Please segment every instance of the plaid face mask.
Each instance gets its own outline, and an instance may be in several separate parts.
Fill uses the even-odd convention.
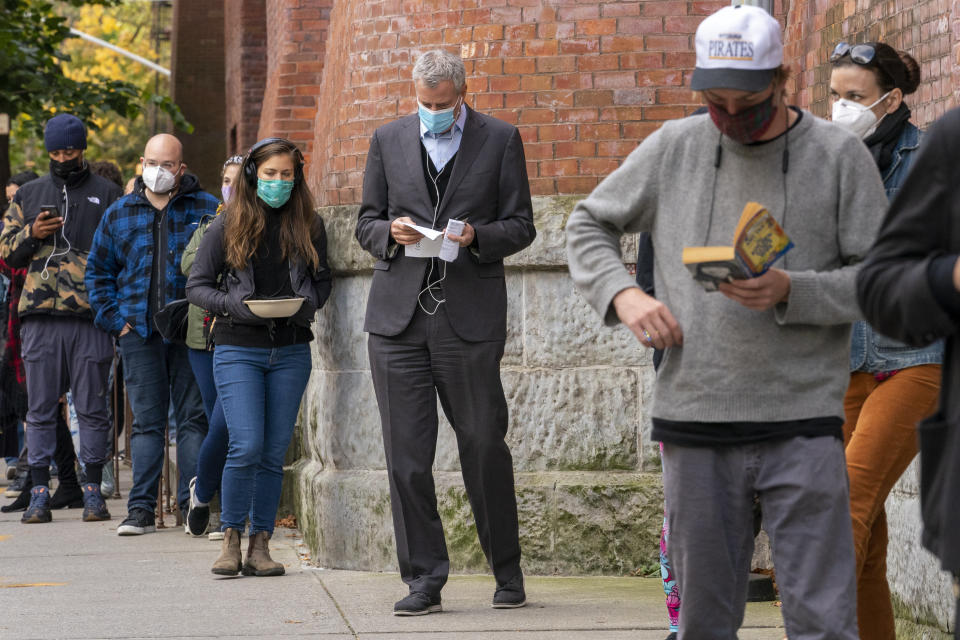
[[[732,115],[721,107],[708,101],[708,109],[712,120],[722,134],[742,144],[748,144],[756,141],[764,134],[771,124],[776,113],[776,109],[773,105],[773,93],[768,99]]]

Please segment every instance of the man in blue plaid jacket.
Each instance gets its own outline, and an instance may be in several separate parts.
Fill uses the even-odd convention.
[[[177,463],[180,470],[196,468],[197,453],[208,428],[200,395],[189,364],[186,345],[164,341],[154,326],[155,313],[171,301],[184,298],[186,279],[180,268],[182,253],[202,217],[215,215],[219,200],[202,190],[195,176],[187,173],[180,142],[170,134],[159,134],[148,141],[141,159],[144,174],[136,180],[134,190],[109,207],[100,222],[87,263],[85,279],[97,326],[115,336],[123,363],[123,374],[134,418],[130,453],[133,464],[133,485],[128,498],[128,516],[117,529],[118,535],[138,535],[155,531],[155,509],[162,466],[169,407],[172,400],[177,430]],[[181,473],[177,497],[182,512],[187,512],[189,473]]]

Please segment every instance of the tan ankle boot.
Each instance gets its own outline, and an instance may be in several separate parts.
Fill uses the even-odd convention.
[[[234,576],[238,574],[241,570],[241,559],[240,532],[232,528],[227,528],[224,532],[220,556],[216,560],[211,569],[212,573],[219,575]]]
[[[250,537],[246,560],[243,565],[242,571],[245,576],[276,576],[283,575],[285,571],[283,565],[273,561],[270,556],[268,547],[269,533],[265,531],[260,531]]]

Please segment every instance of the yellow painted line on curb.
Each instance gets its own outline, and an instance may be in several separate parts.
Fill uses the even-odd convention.
[[[41,583],[22,583],[0,584],[0,588],[17,588],[40,587],[47,587],[66,586],[67,583],[39,582]]]

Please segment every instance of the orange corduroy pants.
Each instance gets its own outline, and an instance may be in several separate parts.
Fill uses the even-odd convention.
[[[895,640],[895,624],[886,572],[888,532],[884,503],[890,491],[917,453],[916,424],[935,411],[940,387],[941,365],[919,365],[901,370],[889,378],[879,382],[871,373],[853,372],[845,399],[845,423],[843,428],[850,489],[850,502],[857,571],[857,600],[860,637],[866,640]]]

